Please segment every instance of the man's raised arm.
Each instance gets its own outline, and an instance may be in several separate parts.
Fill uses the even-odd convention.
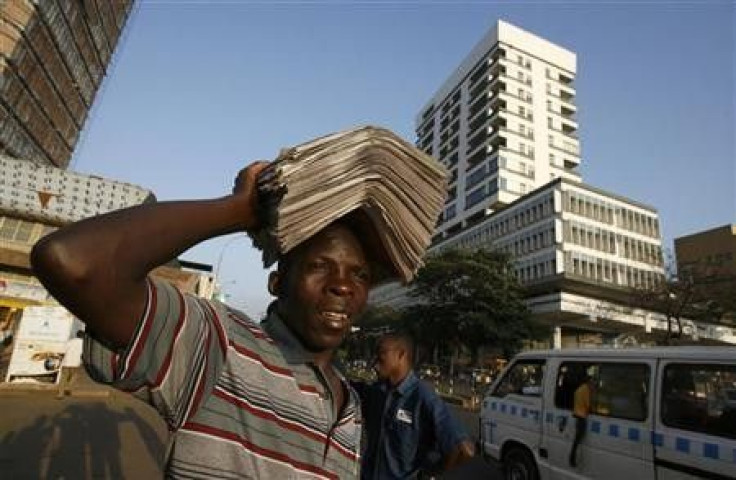
[[[241,171],[236,180],[232,194],[218,199],[169,202],[142,205],[87,219],[62,228],[40,240],[31,251],[31,262],[35,274],[51,294],[72,313],[85,323],[96,336],[119,348],[125,347],[130,341],[145,306],[146,277],[152,269],[171,260],[195,244],[216,236],[251,229],[257,226],[257,175],[267,164],[258,162]]]

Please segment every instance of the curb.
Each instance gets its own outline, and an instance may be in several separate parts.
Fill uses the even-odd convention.
[[[0,385],[0,396],[14,396],[38,394],[63,397],[89,397],[106,398],[111,395],[109,388],[92,386],[85,388],[61,388],[57,385],[16,384],[9,384],[5,383]]]

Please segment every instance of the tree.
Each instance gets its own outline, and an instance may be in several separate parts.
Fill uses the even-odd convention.
[[[514,273],[510,257],[506,253],[484,250],[448,250],[438,255],[428,257],[426,265],[419,271],[410,294],[420,302],[404,312],[404,326],[414,334],[418,342],[435,346],[445,345],[456,346],[463,345],[470,350],[472,363],[476,362],[479,348],[484,345],[497,345],[508,358],[519,350],[524,340],[538,337],[540,332],[534,327],[528,310],[523,301],[523,291]]]
[[[640,285],[632,288],[632,302],[635,306],[661,313],[666,317],[667,331],[660,343],[668,345],[681,340],[684,332],[682,319],[688,319],[711,323],[720,323],[736,312],[736,304],[733,293],[736,282],[732,276],[707,274],[706,270],[692,264],[685,269],[678,269],[672,254],[670,251],[666,254],[665,275],[648,285]]]

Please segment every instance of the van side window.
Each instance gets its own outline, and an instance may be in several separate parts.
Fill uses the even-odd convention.
[[[592,413],[597,415],[639,421],[647,419],[648,413],[650,370],[647,364],[608,362],[565,362],[560,365],[557,377],[555,392],[555,407],[572,411],[575,391],[584,381],[586,376],[591,376],[594,380],[595,386],[592,398]]]
[[[698,364],[668,364],[664,370],[661,404],[662,422],[667,426],[729,438],[736,439],[736,366],[730,365]]]
[[[517,362],[509,369],[491,395],[499,398],[510,394],[514,394],[528,396],[541,396],[542,390],[542,383],[544,372],[544,360],[522,360]]]

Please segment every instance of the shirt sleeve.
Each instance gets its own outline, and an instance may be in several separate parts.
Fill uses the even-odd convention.
[[[91,336],[86,336],[83,356],[84,364],[94,380],[109,384],[120,390],[131,393],[155,407],[172,431],[177,429],[196,412],[203,399],[211,392],[224,366],[228,342],[225,323],[228,316],[224,306],[190,295],[185,295],[169,283],[149,278],[147,282],[147,295],[146,308],[130,343],[124,350],[116,352]]]
[[[450,453],[455,447],[465,440],[469,439],[469,435],[456,417],[452,413],[444,401],[433,392],[428,392],[432,395],[429,403],[436,440],[439,450],[443,457]]]

